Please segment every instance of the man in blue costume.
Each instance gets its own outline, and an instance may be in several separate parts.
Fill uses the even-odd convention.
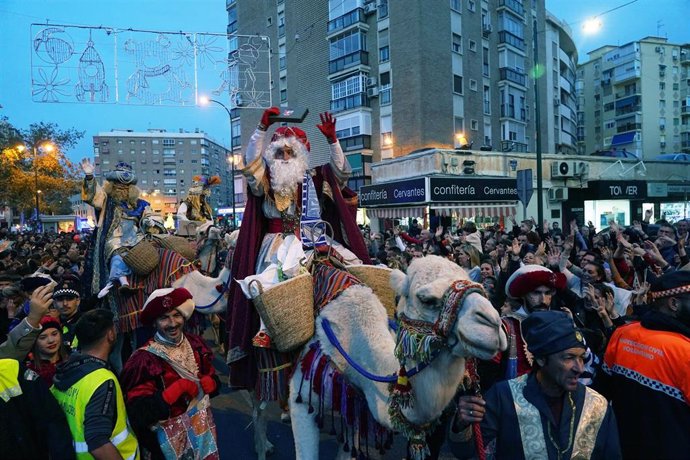
[[[536,311],[522,321],[522,329],[528,350],[534,357],[534,367],[530,373],[513,379],[496,383],[486,394],[484,400],[477,396],[461,396],[453,429],[460,439],[459,449],[463,451],[462,459],[471,454],[474,446],[471,424],[479,421],[487,458],[527,459],[532,458],[561,459],[565,458],[614,459],[622,458],[616,422],[612,410],[603,396],[577,382],[583,371],[586,347],[582,336],[566,313],[557,311]]]

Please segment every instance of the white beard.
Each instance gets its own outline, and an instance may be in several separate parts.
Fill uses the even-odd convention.
[[[298,186],[302,183],[304,175],[308,168],[307,160],[306,156],[303,152],[304,148],[299,141],[288,142],[296,154],[294,158],[288,160],[276,159],[272,156],[277,148],[281,147],[287,143],[286,140],[272,142],[266,150],[264,158],[266,159],[270,170],[270,182],[273,192],[285,196],[290,196],[294,194]]]

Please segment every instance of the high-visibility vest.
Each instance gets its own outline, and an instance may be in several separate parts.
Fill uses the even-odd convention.
[[[12,398],[22,394],[22,390],[18,379],[19,373],[19,363],[17,360],[9,359],[0,359],[0,399],[7,402]]]
[[[130,428],[127,418],[123,395],[116,377],[111,371],[101,368],[86,375],[64,392],[52,385],[51,390],[65,414],[72,434],[76,453],[78,459],[94,459],[89,452],[85,437],[84,423],[86,407],[95,391],[105,382],[112,380],[116,391],[116,397],[117,419],[110,440],[125,460],[139,460],[139,452],[137,440]]]

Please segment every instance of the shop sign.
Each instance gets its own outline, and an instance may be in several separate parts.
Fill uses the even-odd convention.
[[[421,203],[427,201],[426,190],[426,179],[424,177],[414,179],[373,185],[363,186],[359,188],[359,206],[363,207],[385,205],[402,204]]]
[[[669,193],[685,193],[690,192],[690,185],[668,185],[667,189]]]
[[[590,191],[594,192],[597,199],[637,199],[646,198],[647,194],[647,185],[645,181],[589,181],[589,187]]]
[[[430,177],[430,197],[432,202],[453,202],[502,201],[518,201],[517,179],[513,178],[494,178],[488,179],[448,178]]]
[[[668,188],[667,184],[663,183],[647,183],[647,197],[668,197]]]

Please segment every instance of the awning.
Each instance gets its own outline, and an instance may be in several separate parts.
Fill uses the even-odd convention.
[[[611,146],[615,146],[619,145],[628,144],[633,142],[636,134],[636,132],[628,132],[626,133],[618,134],[614,135],[611,142]]]
[[[366,208],[366,213],[369,218],[393,218],[416,217],[423,217],[426,211],[426,206],[415,206],[413,207],[404,207],[370,208]]]
[[[443,216],[449,216],[455,212],[459,218],[467,218],[481,215],[485,217],[496,217],[516,215],[516,203],[510,202],[503,202],[499,203],[455,203],[433,204],[431,206],[437,213]]]

